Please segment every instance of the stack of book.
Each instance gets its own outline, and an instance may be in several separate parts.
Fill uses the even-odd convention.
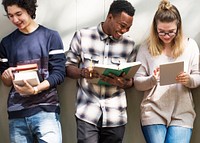
[[[24,84],[24,80],[26,80],[29,84],[33,86],[37,86],[40,82],[40,80],[38,72],[38,68],[37,64],[26,64],[24,65],[20,65],[15,68],[15,71],[13,71],[14,77],[14,78],[13,82],[18,85],[23,86]]]

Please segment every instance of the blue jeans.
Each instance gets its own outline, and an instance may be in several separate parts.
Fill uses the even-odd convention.
[[[35,138],[36,138],[38,143],[62,143],[62,136],[61,127],[59,119],[59,115],[56,113],[48,112],[44,112],[42,111],[32,116],[23,118],[11,119],[9,121],[10,143],[33,143],[34,139]]]
[[[192,133],[192,129],[190,128],[186,128],[178,126],[172,126],[166,127],[165,125],[161,125],[158,124],[154,125],[142,126],[142,128],[143,134],[147,143],[190,143],[190,141]]]

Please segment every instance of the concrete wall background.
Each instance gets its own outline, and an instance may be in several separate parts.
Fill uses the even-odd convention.
[[[36,21],[41,24],[50,28],[55,29],[60,33],[66,50],[68,50],[70,41],[73,35],[76,30],[85,27],[97,25],[97,24],[105,19],[110,3],[114,0],[56,0],[38,0],[37,16]],[[66,78],[64,83],[57,87],[60,93],[61,109],[61,121],[63,132],[63,143],[76,143],[76,127],[74,113],[75,109],[76,81],[68,78]],[[136,12],[133,25],[128,34],[136,40],[136,44],[140,44],[148,34],[150,25],[154,14],[160,1],[161,0],[128,0],[133,4],[136,9]],[[125,134],[124,143],[145,143],[141,132],[139,120],[140,120],[140,102],[142,99],[142,92],[137,91],[133,88],[127,90],[128,110],[128,123]],[[199,0],[170,0],[180,11],[182,18],[185,35],[195,39],[200,46],[200,17]],[[7,113],[6,105],[9,88],[5,87],[0,80],[0,143],[9,143],[9,139]],[[199,143],[200,138],[199,134],[200,130],[200,124],[198,121],[200,118],[200,106],[198,103],[200,100],[200,88],[194,89],[194,99],[197,116],[195,123],[194,130],[191,143]],[[15,29],[15,28],[5,16],[5,13],[2,6],[0,6],[0,39],[1,39]]]

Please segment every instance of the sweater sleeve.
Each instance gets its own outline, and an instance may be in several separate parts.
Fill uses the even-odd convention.
[[[4,50],[6,50],[3,44],[3,41],[1,41],[0,46],[0,58],[1,60],[5,59],[8,60],[6,56],[6,51]],[[0,61],[0,73],[2,74],[4,71],[5,70],[9,67],[8,62],[6,62]]]
[[[49,81],[50,85],[50,87],[54,87],[59,84],[61,84],[64,80],[66,75],[65,70],[65,66],[66,58],[64,53],[64,49],[62,41],[58,33],[59,32],[54,32],[50,38],[49,46],[49,61],[48,65],[49,71],[49,77],[46,79]]]
[[[149,65],[148,61],[150,57],[149,53],[148,52],[147,46],[144,44],[142,45],[141,45],[137,54],[136,61],[140,61],[142,64],[138,71],[137,72],[134,78],[134,85],[136,89],[140,91],[144,91],[148,90],[152,88],[156,85],[157,85],[157,81],[156,79],[151,73],[153,67],[150,66],[152,65]]]
[[[190,76],[190,81],[186,86],[189,88],[195,88],[199,86],[200,84],[200,78],[199,63],[199,49],[197,44],[194,40],[190,38],[187,45],[188,47],[187,46],[188,53],[191,52],[191,53],[190,57],[187,57],[191,60],[189,60],[189,64],[188,69],[184,69],[188,72]]]

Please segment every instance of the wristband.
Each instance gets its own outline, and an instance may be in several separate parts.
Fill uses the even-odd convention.
[[[34,92],[33,94],[35,95],[38,94],[39,91],[36,85],[34,88],[33,86]]]

